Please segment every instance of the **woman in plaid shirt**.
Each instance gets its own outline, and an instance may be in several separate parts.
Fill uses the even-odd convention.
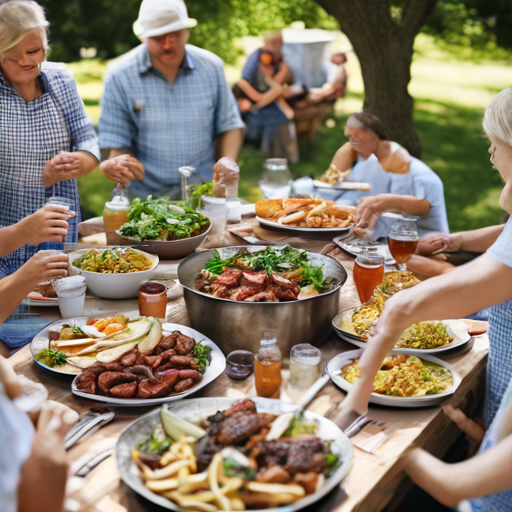
[[[41,69],[48,48],[46,29],[48,25],[41,7],[34,1],[15,0],[0,6],[0,113],[0,228],[14,224],[43,207],[49,197],[56,196],[71,199],[78,214],[73,227],[68,233],[75,242],[77,237],[76,227],[79,221],[79,197],[76,179],[86,175],[98,165],[100,154],[95,133],[78,93],[75,80],[66,71]],[[25,263],[37,250],[37,245],[27,244],[7,256],[0,258],[0,276],[10,275]]]

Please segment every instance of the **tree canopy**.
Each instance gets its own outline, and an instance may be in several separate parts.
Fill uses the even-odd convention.
[[[198,25],[191,32],[191,43],[209,49],[228,62],[233,62],[241,51],[232,41],[245,36],[259,35],[264,30],[284,27],[295,21],[303,21],[307,27],[338,29],[338,23],[331,17],[313,0],[186,0],[189,15],[198,20]],[[96,47],[99,58],[112,58],[125,52],[139,43],[133,33],[132,25],[138,15],[141,0],[37,0],[45,7],[51,26],[52,59],[69,62],[80,58],[80,48]],[[512,48],[512,2],[508,0],[465,0],[457,2],[446,0],[439,0],[426,20],[423,30],[434,35],[442,42],[461,48],[479,48],[484,56],[497,47]],[[399,17],[404,5],[416,0],[394,0],[389,2],[394,16]]]

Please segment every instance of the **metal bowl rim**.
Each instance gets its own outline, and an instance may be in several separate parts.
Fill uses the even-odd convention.
[[[293,301],[273,302],[256,302],[234,301],[234,300],[215,297],[209,294],[191,288],[180,281],[180,283],[183,288],[201,296],[220,301],[235,304],[265,305],[267,307],[275,306],[279,304],[283,306],[291,304],[301,303],[322,297],[326,297],[339,291],[346,281],[348,277],[346,269],[336,259],[317,253],[312,253],[311,251],[303,250],[309,254],[310,254],[331,260],[342,270],[345,275],[344,280],[340,280],[339,284],[330,291],[302,299]],[[251,248],[264,250],[267,246],[255,246],[231,246],[227,248]],[[178,266],[177,272],[179,280],[179,267],[183,264],[190,258],[200,253],[192,253],[183,260]],[[200,254],[217,250],[218,249],[209,249],[208,251],[204,251]],[[276,248],[285,247],[285,246],[276,247]]]

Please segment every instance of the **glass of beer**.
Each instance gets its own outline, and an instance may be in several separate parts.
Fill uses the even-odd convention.
[[[415,253],[419,240],[416,223],[417,219],[411,218],[397,221],[391,226],[391,230],[388,237],[389,250],[399,268],[399,270],[404,271],[406,270],[406,264]]]
[[[376,287],[382,283],[384,276],[384,256],[372,251],[365,250],[362,254],[358,255],[354,265],[353,274],[355,284],[361,303],[366,303],[371,297]]]

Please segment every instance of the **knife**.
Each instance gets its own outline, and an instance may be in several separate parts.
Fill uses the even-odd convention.
[[[98,430],[100,428],[110,422],[114,418],[115,413],[102,406],[93,406],[87,414],[80,419],[68,432],[65,437],[65,446],[66,450],[70,449],[73,446],[81,439],[88,437]]]
[[[102,451],[94,455],[84,464],[75,472],[75,476],[82,477],[86,476],[97,466],[107,458],[111,456],[115,452],[113,447]]]
[[[262,245],[273,246],[278,245],[274,242],[269,242],[254,236],[244,236],[237,233],[236,230],[232,230],[228,228],[228,232],[236,237],[241,239],[252,245]]]

